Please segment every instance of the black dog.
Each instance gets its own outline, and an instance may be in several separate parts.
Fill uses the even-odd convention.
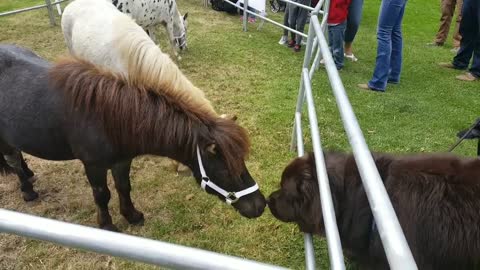
[[[419,269],[443,270],[466,269],[480,269],[480,159],[459,158],[452,155],[417,155],[397,157],[375,153],[374,159],[411,250]],[[380,238],[377,230],[354,158],[350,154],[338,153],[327,153],[325,157],[337,222],[343,248],[346,256],[356,262],[361,269],[389,269]],[[269,199],[269,206],[273,215],[281,221],[297,223],[302,231],[325,236],[313,153],[290,162],[282,174],[281,189],[272,193]]]

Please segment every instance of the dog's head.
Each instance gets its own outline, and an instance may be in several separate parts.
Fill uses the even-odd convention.
[[[297,223],[303,232],[313,233],[317,234],[324,235],[324,229],[317,178],[316,173],[314,155],[311,153],[303,157],[297,158],[288,165],[283,172],[279,190],[272,193],[268,200],[269,207],[273,215],[278,219],[285,222],[293,222]],[[325,156],[329,178],[330,182],[338,180],[343,176],[343,165],[346,158],[344,154],[336,153],[328,153]],[[336,206],[337,202],[335,194],[336,190],[331,190],[334,203]]]

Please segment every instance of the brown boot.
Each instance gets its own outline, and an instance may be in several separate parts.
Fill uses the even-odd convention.
[[[467,68],[460,68],[454,65],[450,62],[441,62],[437,64],[440,66],[446,68],[461,70],[465,70]]]

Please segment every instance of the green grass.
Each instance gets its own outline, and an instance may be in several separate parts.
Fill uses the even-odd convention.
[[[182,12],[189,12],[189,48],[178,65],[196,85],[203,89],[218,111],[237,114],[242,125],[248,129],[252,142],[252,153],[247,164],[251,173],[258,181],[264,193],[268,194],[277,188],[282,170],[296,154],[288,151],[303,56],[277,44],[282,31],[268,24],[259,32],[251,24],[248,33],[242,32],[239,18],[203,8],[199,1],[182,0],[178,3]],[[452,60],[453,54],[449,52],[450,39],[446,48],[429,48],[424,45],[432,40],[438,26],[438,0],[409,0],[404,20],[404,66],[401,85],[389,86],[385,94],[369,93],[355,89],[357,83],[366,83],[372,74],[376,52],[376,23],[380,1],[366,1],[362,25],[355,42],[355,53],[360,60],[356,63],[348,63],[340,74],[365,136],[371,150],[399,153],[445,151],[454,142],[457,131],[468,126],[480,114],[479,82],[469,83],[455,80],[456,71],[442,69],[435,63]],[[298,269],[304,268],[303,239],[296,226],[276,221],[268,211],[260,219],[250,220],[243,218],[215,198],[202,193],[191,178],[175,176],[164,162],[151,156],[135,160],[132,171],[133,201],[147,215],[144,227],[129,226],[120,216],[115,191],[111,203],[111,213],[115,223],[126,233],[210,250]],[[40,202],[25,204],[22,200],[13,176],[0,180],[0,205],[6,208],[95,227],[95,208],[90,190],[79,162],[46,162],[30,157],[29,163],[40,179],[35,185],[41,196]],[[150,269],[150,266],[2,234],[0,241],[0,269]],[[60,27],[50,27],[46,9],[0,18],[0,42],[15,43],[32,49],[48,59],[53,60],[66,52]],[[325,71],[321,69],[315,73],[314,83],[315,97],[323,147],[350,151]],[[323,269],[328,268],[328,258],[325,240],[316,236],[315,245],[318,265]],[[0,11],[23,7],[27,1],[11,1],[1,0]],[[474,156],[475,142],[466,142],[455,151],[462,155]],[[164,51],[171,52],[165,41],[160,45]],[[307,150],[311,149],[310,138],[306,134]],[[279,21],[283,20],[280,14],[270,16]],[[195,194],[190,200],[185,199],[189,194]]]
[[[2,0],[0,3],[0,13],[3,12],[11,11],[19,9],[24,8],[30,7],[42,4],[46,3],[44,2],[46,1],[36,0]]]

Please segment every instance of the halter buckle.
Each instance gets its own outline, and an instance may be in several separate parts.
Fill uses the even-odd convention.
[[[202,179],[200,185],[202,189],[206,191],[206,187],[208,184],[209,181],[210,183],[210,178],[208,176],[204,176],[200,179]]]
[[[236,196],[235,192],[229,192],[226,198],[226,202],[229,204],[232,204],[238,201],[240,199]]]

